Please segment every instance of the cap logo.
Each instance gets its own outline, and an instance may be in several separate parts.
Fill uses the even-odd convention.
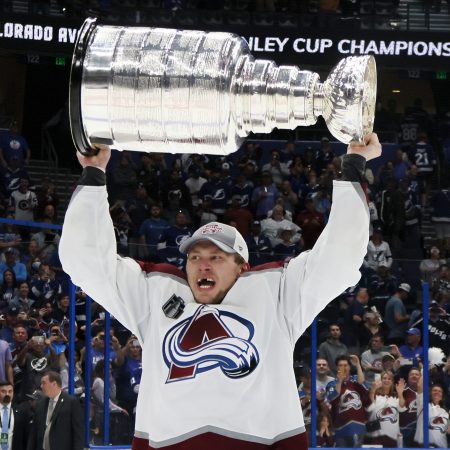
[[[221,233],[224,231],[222,227],[220,225],[216,224],[212,224],[208,225],[205,225],[201,232],[203,234],[214,234]]]

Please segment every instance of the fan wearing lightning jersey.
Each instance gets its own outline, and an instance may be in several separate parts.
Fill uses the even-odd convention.
[[[337,374],[336,380],[329,383],[326,388],[328,401],[331,405],[332,422],[335,429],[335,437],[337,447],[361,447],[365,431],[366,416],[364,408],[368,405],[367,389],[368,387],[365,381],[363,371],[358,356],[354,355],[349,356],[345,355],[341,355],[336,358]],[[350,375],[351,363],[357,368],[357,376]]]
[[[430,191],[430,183],[436,164],[436,156],[433,148],[427,141],[427,137],[425,133],[420,133],[417,140],[417,143],[411,147],[409,158],[417,167],[417,178],[420,190],[422,193],[422,206],[426,206],[426,198]]]
[[[233,227],[217,222],[205,224],[181,244],[180,251],[187,254],[186,274],[168,265],[143,264],[118,256],[108,207],[105,170],[110,157],[110,149],[102,145],[95,156],[87,157],[77,154],[84,171],[66,213],[63,236],[60,243],[60,257],[64,269],[85,292],[108,310],[137,337],[142,347],[142,374],[136,410],[136,420],[133,450],[163,449],[168,450],[261,450],[266,449],[307,450],[307,442],[303,417],[298,404],[298,395],[293,368],[293,351],[297,340],[322,309],[348,287],[356,284],[360,278],[359,270],[367,248],[369,219],[366,197],[360,183],[363,178],[365,161],[381,154],[381,147],[375,134],[366,137],[366,145],[351,143],[342,162],[343,181],[334,181],[333,202],[329,222],[312,250],[302,253],[285,264],[274,264],[250,271],[248,248],[241,234]]]

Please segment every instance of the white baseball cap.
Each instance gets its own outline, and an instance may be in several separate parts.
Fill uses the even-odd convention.
[[[399,289],[400,289],[408,293],[411,291],[411,288],[409,284],[405,283],[401,283],[398,288]]]
[[[192,246],[198,242],[206,240],[212,242],[225,252],[230,253],[238,253],[247,263],[249,257],[248,248],[243,236],[232,226],[217,222],[211,222],[201,227],[189,238],[183,241],[179,247],[180,253],[187,254]]]

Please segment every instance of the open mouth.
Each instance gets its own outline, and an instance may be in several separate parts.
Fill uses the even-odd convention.
[[[214,287],[216,283],[215,282],[213,279],[209,278],[202,278],[197,280],[197,284],[200,289],[209,289]]]

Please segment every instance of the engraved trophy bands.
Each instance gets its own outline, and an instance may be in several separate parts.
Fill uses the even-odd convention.
[[[315,124],[319,115],[323,116],[332,135],[342,142],[359,141],[372,130],[376,95],[376,65],[373,56],[354,56],[341,60],[322,84],[317,73],[301,70],[295,66],[278,66],[272,61],[253,58],[245,41],[235,34],[142,27],[99,26],[94,19],[87,19],[81,28],[73,57],[70,87],[70,110],[72,135],[78,150],[85,155],[94,154],[93,145],[103,143],[120,150],[174,153],[199,153],[225,155],[237,150],[248,133],[269,133],[275,127],[288,129]]]

